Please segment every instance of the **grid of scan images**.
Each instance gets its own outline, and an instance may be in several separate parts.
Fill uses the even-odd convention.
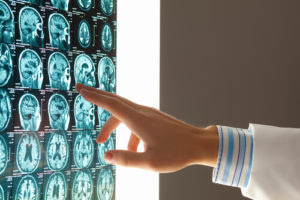
[[[115,131],[105,144],[97,144],[95,140],[99,131],[110,116],[109,112],[86,101],[76,91],[75,86],[78,82],[110,92],[115,93],[116,89],[116,36],[117,32],[116,11],[116,0],[0,0],[0,199],[27,200],[64,200],[68,199],[77,200],[110,200],[115,199],[115,166],[108,165],[103,159],[105,152],[115,148]]]

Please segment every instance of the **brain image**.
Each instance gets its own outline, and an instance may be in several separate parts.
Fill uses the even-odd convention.
[[[111,200],[113,196],[114,190],[114,180],[113,175],[110,168],[106,167],[101,169],[99,175],[98,174],[97,187],[97,193],[98,199],[103,200]]]
[[[42,47],[43,47],[44,40],[43,23],[42,18],[38,12],[33,8],[29,7],[25,7],[20,10],[19,17],[19,27],[21,38],[22,43],[26,44],[30,44],[31,46]]]
[[[116,84],[115,77],[115,69],[114,65],[112,61],[109,57],[105,57],[101,59],[98,65],[98,76],[100,87],[100,89],[110,92],[114,93],[115,91]]]
[[[108,52],[112,50],[113,44],[112,31],[109,25],[107,24],[106,24],[102,27],[101,36],[101,45],[104,51]]]
[[[14,18],[13,14],[10,8],[5,1],[1,0],[0,1],[0,42],[7,43],[13,43],[15,38],[15,33]]]
[[[63,96],[59,94],[55,94],[50,97],[48,105],[48,110],[50,125],[51,129],[63,130],[67,130],[68,128],[70,118],[69,113],[69,106],[67,101],[64,96]]]
[[[99,161],[101,165],[107,165],[107,164],[104,159],[104,156],[107,151],[115,149],[114,148],[114,142],[112,137],[110,137],[105,143],[99,144],[98,143],[97,151],[98,161]]]
[[[67,185],[65,177],[61,172],[56,172],[52,174],[48,180],[45,191],[45,200],[65,200],[67,197]]]
[[[90,27],[87,21],[86,20],[82,20],[79,24],[78,33],[78,40],[80,45],[84,48],[90,47],[89,46],[91,42],[91,32]]]
[[[37,183],[34,177],[30,175],[27,175],[22,178],[17,187],[17,189],[15,195],[15,200],[38,200],[39,198],[39,192]]]
[[[93,192],[93,182],[91,172],[87,169],[85,170],[81,170],[77,172],[73,181],[72,190],[71,188],[72,194],[72,200],[91,200]]]
[[[110,16],[113,12],[114,3],[113,0],[100,0],[101,4],[101,9],[103,13],[107,16]]]
[[[92,0],[77,0],[77,3],[80,9],[84,11],[87,11],[91,9],[92,5]]]
[[[94,111],[95,109],[93,104],[87,101],[80,95],[78,95],[75,100],[74,105],[74,111],[76,126],[77,129],[86,129],[91,130],[93,129],[95,124],[95,120]]]
[[[69,23],[66,19],[62,14],[54,13],[50,15],[48,25],[49,32],[50,44],[53,47],[58,48],[62,50],[70,50],[70,27]]]
[[[8,125],[11,120],[12,116],[12,108],[11,101],[9,95],[7,91],[3,89],[0,89],[0,123],[0,131],[2,131],[6,129]]]
[[[43,67],[42,62],[38,54],[34,51],[30,49],[26,49],[21,52],[21,53],[19,57],[19,65],[20,81],[22,86],[24,87],[28,87],[34,89],[41,89],[43,80]]]
[[[53,6],[53,7],[57,8],[61,10],[68,11],[68,8],[69,0],[51,0],[51,2]]]
[[[96,81],[94,73],[95,73],[95,68],[94,64],[92,60],[88,55],[84,54],[81,54],[76,57],[74,65],[74,69],[75,82],[78,83],[78,82],[83,84],[86,85],[94,87],[96,85]]]
[[[100,107],[98,107],[98,116],[100,128],[102,128],[103,124],[104,125],[111,115],[110,114],[108,111]]]
[[[30,94],[24,94],[21,98],[19,102],[19,113],[21,125],[24,130],[31,131],[38,131],[41,121],[41,114],[40,107],[39,103],[37,99],[34,95]]]
[[[68,160],[69,154],[69,146],[65,134],[59,133],[51,133],[51,136],[48,143],[46,151],[47,164],[51,170],[62,170],[66,165]]]
[[[50,83],[50,87],[62,90],[69,90],[70,88],[71,79],[70,72],[70,65],[68,60],[65,55],[59,52],[55,52],[51,54],[48,61],[48,72]]]
[[[0,134],[0,174],[2,174],[5,170],[7,166],[9,151],[8,153],[8,148],[6,142],[2,136]]]
[[[73,147],[73,156],[75,164],[78,168],[85,168],[89,167],[93,159],[94,153],[94,147],[93,140],[91,136],[90,132],[86,131],[81,131],[83,132],[79,132],[75,140]]]
[[[0,44],[0,87],[2,87],[6,85],[10,79],[11,76],[13,71],[13,61],[9,46],[7,44],[1,43]]]

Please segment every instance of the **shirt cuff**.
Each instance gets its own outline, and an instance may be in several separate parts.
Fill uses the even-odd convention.
[[[243,188],[247,187],[250,177],[252,165],[253,151],[253,136],[251,128],[247,129],[234,128],[230,127],[222,126],[218,126],[219,142],[219,151],[218,156],[217,165],[213,172],[213,182],[226,185]]]

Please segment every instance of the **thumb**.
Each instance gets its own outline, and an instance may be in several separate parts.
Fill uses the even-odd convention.
[[[107,152],[106,153],[104,157],[104,158],[107,163],[112,164],[128,167],[145,168],[147,167],[148,159],[147,161],[146,154],[143,152],[135,152],[123,150],[112,150]]]

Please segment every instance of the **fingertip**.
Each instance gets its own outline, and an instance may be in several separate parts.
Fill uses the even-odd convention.
[[[105,153],[104,158],[105,161],[110,164],[114,164],[114,154],[110,151],[109,151]]]
[[[79,93],[83,87],[83,84],[81,83],[77,83],[76,85],[76,89]]]

